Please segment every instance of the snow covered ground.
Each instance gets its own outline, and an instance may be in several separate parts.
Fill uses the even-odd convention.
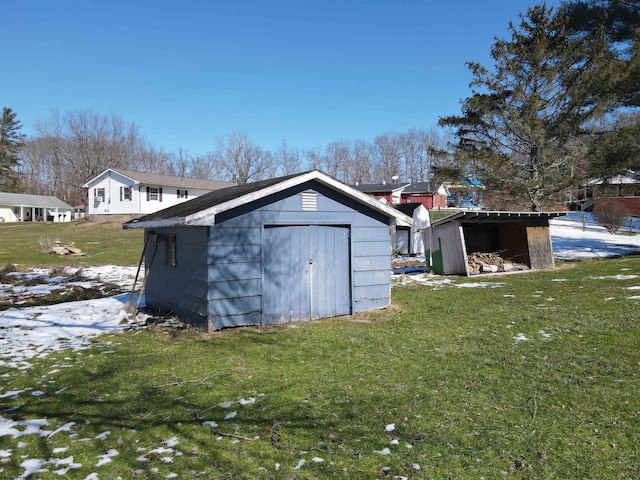
[[[32,307],[20,307],[21,299],[48,294],[56,289],[74,287],[92,288],[109,283],[115,283],[127,289],[131,288],[136,271],[134,267],[86,267],[78,279],[65,275],[56,276],[44,269],[34,269],[28,272],[11,274],[23,279],[19,282],[0,284],[0,299],[13,298],[16,306],[0,312],[0,367],[16,374],[31,367],[30,361],[35,358],[43,358],[52,352],[64,349],[87,349],[93,338],[104,333],[121,331],[126,328],[136,328],[145,323],[146,315],[140,314],[133,320],[124,309],[130,295],[124,294],[96,300],[60,303],[55,305]],[[576,224],[558,219],[552,222],[551,230],[554,254],[557,259],[578,259],[616,256],[640,252],[640,235],[613,235],[600,228],[576,228]],[[0,436],[20,437],[33,434],[47,437],[63,432],[71,432],[75,424],[71,422],[53,430],[47,429],[47,419],[14,420],[0,415]],[[505,284],[500,280],[490,281],[485,278],[481,281],[421,274],[412,276],[412,281],[419,281],[435,288],[496,288]],[[20,479],[47,469],[61,475],[81,466],[69,458],[32,459],[26,458],[21,464],[23,472]],[[0,385],[0,399],[21,396],[36,396],[43,394],[36,387],[18,391],[3,389],[3,381]],[[180,454],[175,450],[178,440],[174,437],[163,442],[156,450],[172,455]],[[119,453],[113,448],[96,457],[96,468],[108,463]],[[3,471],[2,465],[12,454],[12,450],[0,450],[0,478]],[[99,348],[109,349],[109,342],[105,341],[96,343]],[[61,364],[51,365],[52,372],[70,365]],[[517,342],[529,340],[522,334],[517,334],[514,338]],[[386,455],[392,452],[386,447],[374,453]],[[300,460],[294,470],[301,468],[306,460]],[[93,473],[85,480],[98,478],[98,473]],[[163,461],[171,462],[173,457],[167,455]],[[256,401],[239,399],[239,404]],[[12,373],[6,373],[2,377],[11,379]],[[323,458],[315,457],[309,461],[318,462]],[[10,417],[12,408],[3,412]],[[224,419],[231,418],[237,412],[232,412]],[[214,427],[215,421],[203,422]],[[387,425],[386,432],[394,426]],[[169,474],[166,478],[173,478],[174,474]],[[549,335],[541,331],[540,336]],[[138,301],[134,294],[133,303]],[[417,463],[414,468],[421,469]]]

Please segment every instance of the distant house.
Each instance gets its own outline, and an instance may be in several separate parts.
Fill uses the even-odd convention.
[[[8,193],[0,192],[0,222],[15,222],[38,221],[63,222],[69,222],[73,220],[73,207],[53,196],[47,196],[18,193]]]
[[[407,185],[401,192],[400,196],[402,204],[420,203],[428,209],[435,209],[447,207],[447,197],[448,193],[444,186],[442,186],[435,191],[431,187],[430,182],[415,182]]]
[[[208,330],[245,325],[270,325],[352,314],[390,305],[390,275],[393,239],[396,227],[411,227],[411,219],[392,207],[350,187],[321,172],[314,171],[217,190],[189,201],[125,223],[124,228],[145,228],[144,257],[148,273],[145,279],[145,301],[148,307],[173,313],[184,320]]]
[[[409,183],[402,183],[398,184],[385,182],[378,184],[357,184],[352,187],[359,191],[375,197],[379,199],[384,198],[388,203],[393,205],[401,203],[401,193],[408,184]]]
[[[390,204],[395,205],[410,203],[420,203],[430,210],[450,207],[461,208],[475,208],[476,204],[470,200],[479,198],[477,194],[469,198],[468,202],[463,202],[463,196],[466,201],[468,193],[460,192],[455,189],[449,190],[449,186],[462,187],[461,183],[449,184],[444,184],[433,191],[429,182],[418,182],[412,183],[404,182],[402,183],[360,184],[352,187],[377,198],[385,198]],[[473,185],[471,189],[485,188],[478,185]]]
[[[640,216],[640,174],[632,170],[624,170],[615,175],[591,180],[585,186],[582,199],[586,204],[595,208],[600,204],[606,203],[610,204],[614,203],[623,206],[630,216]]]
[[[87,205],[86,213],[90,216],[124,215],[135,216],[149,214],[200,196],[211,191],[235,185],[227,182],[203,180],[177,176],[164,175],[126,170],[117,168],[109,168],[82,186],[87,189]]]

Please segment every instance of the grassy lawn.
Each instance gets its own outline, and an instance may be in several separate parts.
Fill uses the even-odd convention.
[[[561,263],[555,271],[456,280],[449,286],[407,285],[393,287],[393,307],[363,315],[267,329],[241,328],[206,335],[189,330],[149,329],[99,337],[91,350],[58,353],[32,360],[33,368],[21,371],[0,367],[3,392],[33,389],[0,399],[1,416],[14,419],[48,419],[47,431],[75,422],[69,429],[49,436],[0,436],[0,477],[12,478],[24,472],[20,465],[24,458],[67,459],[83,465],[68,472],[74,478],[85,478],[94,471],[102,478],[219,478],[545,478],[640,478],[640,335],[638,316],[640,286],[640,256],[608,260]],[[51,462],[35,478],[60,478]],[[474,288],[462,287],[472,282],[483,284]]]
[[[0,267],[13,263],[29,266],[48,266],[69,265],[73,266],[90,265],[138,265],[143,243],[143,233],[141,229],[123,230],[121,224],[75,223],[27,223],[0,223]],[[72,242],[87,255],[80,257],[51,255],[42,250],[41,244],[52,244],[57,240],[65,244]]]

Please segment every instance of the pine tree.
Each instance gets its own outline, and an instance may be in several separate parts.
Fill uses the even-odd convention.
[[[24,135],[19,133],[22,126],[21,122],[16,119],[17,115],[11,108],[3,107],[2,114],[0,121],[0,190],[7,191],[13,191],[17,189],[19,176],[16,168],[19,164],[19,150],[24,144]]]
[[[605,78],[594,85],[592,92],[605,102],[612,103],[615,108],[606,125],[594,127],[599,139],[592,144],[592,148],[585,156],[589,163],[589,172],[593,177],[613,175],[626,168],[637,170],[640,165],[640,0],[568,0],[561,5],[561,12],[566,18],[573,37],[591,39],[606,39],[610,53],[609,64],[600,69],[600,74],[605,74]]]
[[[517,27],[510,23],[511,39],[497,40],[490,53],[495,65],[492,71],[477,63],[467,63],[472,72],[472,96],[462,102],[462,115],[440,118],[440,125],[453,127],[459,140],[457,151],[462,160],[478,162],[483,183],[515,204],[526,202],[531,210],[540,210],[553,200],[554,193],[562,192],[572,182],[579,153],[576,147],[580,144],[582,129],[590,120],[599,116],[606,110],[606,105],[593,95],[593,82],[602,80],[594,75],[607,51],[594,41],[588,45],[584,39],[571,37],[566,28],[566,20],[544,4],[530,8]],[[591,54],[587,62],[586,51]]]

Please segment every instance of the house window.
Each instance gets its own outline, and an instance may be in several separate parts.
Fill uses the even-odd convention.
[[[166,239],[166,264],[173,267],[177,267],[176,254],[176,239],[175,235],[169,235],[165,237]]]
[[[129,186],[121,186],[120,189],[120,201],[130,201],[132,198],[131,187]]]
[[[94,188],[94,201],[96,202],[100,202],[104,201],[105,197],[105,188]]]
[[[178,189],[177,192],[177,197],[181,199],[187,199],[188,195],[188,191],[186,190],[182,190]]]
[[[154,187],[147,187],[147,201],[158,201],[162,202],[162,188]]]
[[[127,200],[131,200],[131,187],[120,187],[120,201]]]

